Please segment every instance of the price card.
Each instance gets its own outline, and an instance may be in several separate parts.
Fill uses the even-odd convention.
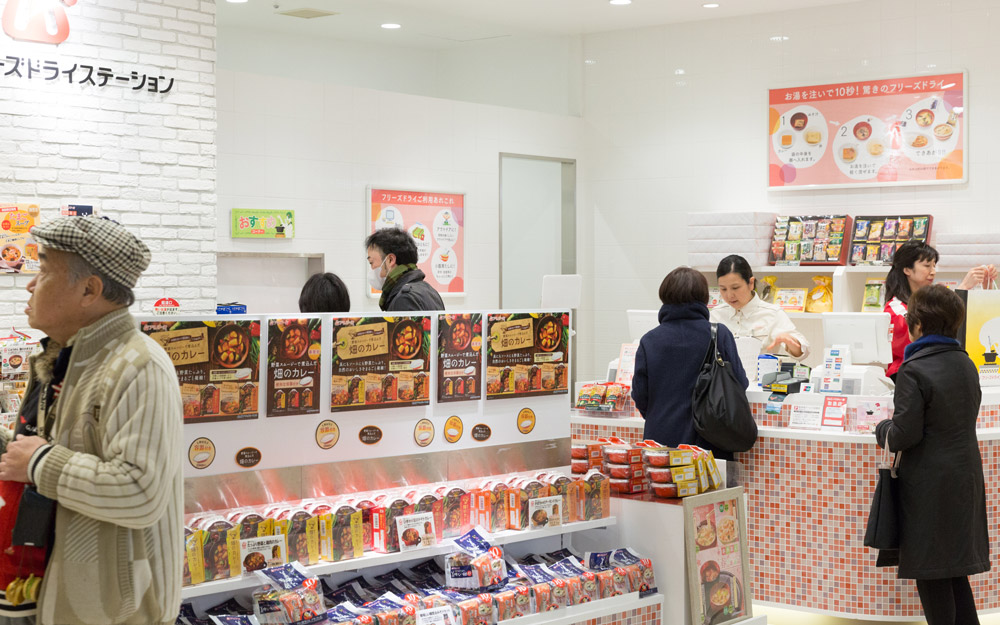
[[[828,396],[824,400],[821,427],[824,429],[831,429],[843,431],[844,427],[848,401],[847,397],[839,396]]]
[[[455,625],[453,612],[451,606],[443,606],[424,610],[416,611],[416,620],[415,625]]]
[[[823,410],[823,406],[817,405],[793,405],[791,412],[791,417],[789,427],[794,428],[812,430],[819,430],[821,426],[821,422]]]
[[[621,346],[615,383],[631,386],[634,373],[636,355],[639,343],[626,343]]]

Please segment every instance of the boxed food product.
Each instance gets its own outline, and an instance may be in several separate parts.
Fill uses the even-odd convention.
[[[586,460],[588,457],[588,447],[587,443],[581,442],[573,442],[571,445],[571,459],[582,459]]]
[[[695,495],[699,493],[699,485],[697,481],[684,481],[676,483],[677,491],[677,497],[683,497]]]
[[[205,582],[206,569],[204,562],[204,533],[200,530],[184,527],[184,533],[185,551],[183,568],[182,585],[195,585]]]
[[[318,517],[320,554],[320,559],[334,562],[361,557],[363,553],[363,512],[345,503],[333,504],[330,512],[322,514]]]
[[[406,510],[405,514],[409,515],[419,513],[432,513],[434,517],[434,522],[436,533],[436,543],[441,543],[443,539],[444,522],[444,505],[442,500],[434,493],[426,491],[412,491],[407,493],[406,498],[413,502]]]
[[[444,518],[442,534],[444,538],[459,536],[471,529],[470,518],[470,499],[468,493],[464,488],[453,484],[438,488],[435,492],[441,498]]]
[[[660,483],[654,482],[651,486],[655,496],[663,498],[676,498],[678,495],[678,489],[676,484],[670,483]]]
[[[509,489],[507,493],[508,511],[508,529],[527,529],[529,522],[529,501],[534,498],[545,497],[549,496],[549,486],[536,479],[515,477],[508,481]]]
[[[397,552],[400,548],[398,530],[396,522],[397,518],[404,515],[407,508],[411,503],[402,495],[393,495],[383,499],[382,503],[372,511],[372,523],[374,546],[374,551],[384,553]]]
[[[368,493],[358,496],[350,497],[344,502],[362,512],[362,527],[363,551],[372,551],[374,544],[374,535],[372,523],[372,511],[377,505]]]
[[[606,463],[623,464],[638,464],[642,463],[642,449],[624,446],[608,445],[603,448],[604,459]]]
[[[239,558],[239,528],[220,516],[211,516],[200,520],[195,529],[203,530],[204,577],[206,581],[236,577],[240,575],[241,569]]]
[[[591,467],[590,463],[588,459],[581,459],[573,458],[571,461],[571,469],[572,473],[577,474],[585,474]]]
[[[689,465],[671,468],[672,478],[675,483],[687,481],[697,481],[697,474],[695,466],[693,464]]]
[[[654,483],[673,483],[671,467],[664,467],[650,466],[646,468],[646,474],[649,480]]]
[[[694,460],[694,451],[683,449],[674,449],[666,447],[645,449],[642,451],[645,462],[651,466],[656,466],[660,467],[667,466],[671,467],[676,466],[681,466],[693,464]]]
[[[577,491],[573,486],[572,480],[567,476],[561,473],[552,473],[544,481],[548,483],[550,492],[552,496],[561,496],[563,501],[562,510],[562,523],[576,522],[575,513],[578,504],[576,498]]]
[[[595,470],[591,470],[579,481],[578,496],[579,511],[577,518],[585,521],[605,518],[610,515],[610,478]]]
[[[642,493],[648,489],[648,483],[644,477],[636,479],[622,479],[610,478],[610,488],[612,492],[625,495]]]
[[[619,464],[609,463],[605,465],[605,473],[614,479],[640,479],[644,477],[644,467],[641,463],[637,464],[629,464],[625,465]]]
[[[272,535],[273,533],[273,520],[265,518],[262,514],[247,508],[243,508],[232,511],[226,515],[226,519],[234,524],[239,526],[241,539]]]
[[[302,508],[289,508],[280,512],[275,521],[275,531],[286,536],[288,547],[288,562],[300,562],[306,565],[316,564],[319,560],[319,526],[318,519]]]
[[[708,468],[710,485],[712,489],[717,489],[725,487],[720,470],[719,470],[713,451],[708,451],[706,454],[706,463]]]

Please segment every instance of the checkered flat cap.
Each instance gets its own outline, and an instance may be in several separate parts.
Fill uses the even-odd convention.
[[[99,271],[124,286],[133,288],[144,270],[149,266],[151,258],[150,250],[143,242],[121,225],[107,218],[90,216],[63,216],[31,229],[30,235],[43,246],[63,251],[77,254]]]

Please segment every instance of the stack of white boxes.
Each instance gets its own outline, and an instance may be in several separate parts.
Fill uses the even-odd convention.
[[[976,266],[987,264],[1000,264],[1000,234],[987,232],[977,233],[943,233],[939,232],[935,234],[936,241],[934,245],[939,254],[938,267],[944,269],[966,270]]]
[[[753,268],[767,265],[776,214],[768,212],[748,212],[701,212],[688,214],[688,265],[698,268],[714,269],[722,259],[731,254],[736,254],[744,257]]]

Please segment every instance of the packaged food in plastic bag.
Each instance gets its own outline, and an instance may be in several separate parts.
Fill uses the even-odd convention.
[[[260,570],[254,573],[266,586],[253,593],[254,614],[261,625],[273,624],[280,625],[318,625],[328,623],[327,610],[317,577],[311,576],[299,562]]]
[[[761,283],[759,295],[762,301],[769,303],[774,303],[774,297],[776,290],[776,286],[777,276],[765,276],[761,279]]]
[[[814,276],[813,281],[817,284],[809,292],[806,301],[805,312],[815,313],[832,312],[833,308],[832,277],[828,276]]]

